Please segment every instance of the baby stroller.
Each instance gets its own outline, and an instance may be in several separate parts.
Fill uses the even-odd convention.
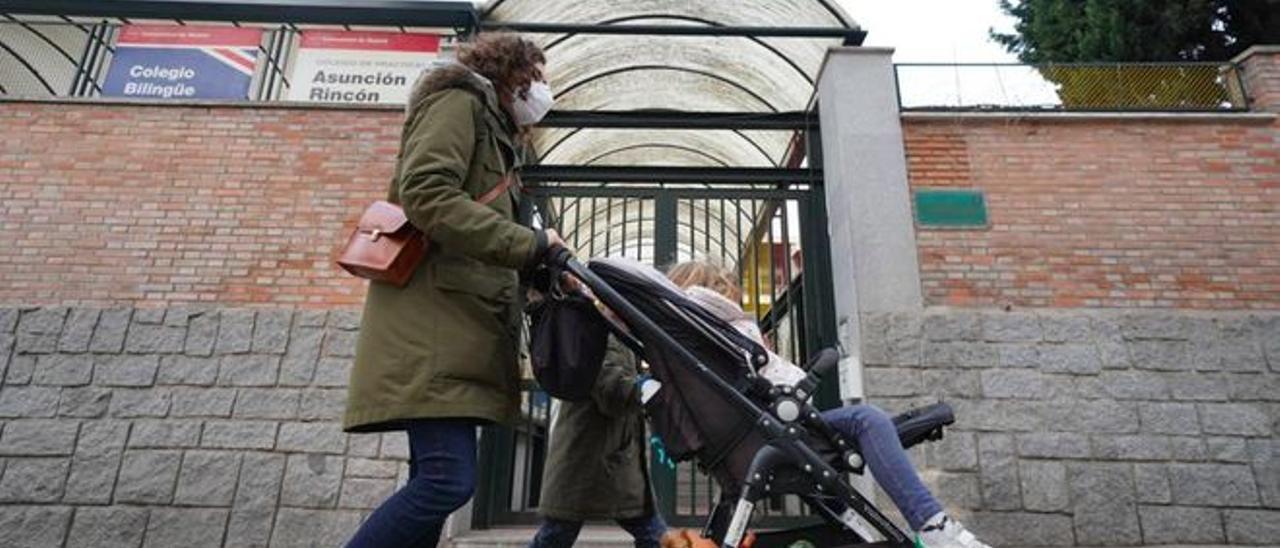
[[[862,473],[863,462],[855,441],[844,439],[827,425],[809,402],[823,376],[834,369],[840,356],[832,349],[823,350],[809,361],[808,376],[794,387],[776,387],[754,371],[768,362],[767,350],[695,303],[659,275],[645,275],[610,260],[592,261],[587,268],[561,247],[550,254],[549,267],[554,272],[567,271],[582,282],[628,326],[630,333],[614,332],[645,359],[662,387],[644,406],[652,429],[664,442],[668,455],[677,462],[692,459],[720,485],[722,495],[702,534],[726,548],[737,548],[744,538],[754,507],[769,496],[797,494],[823,520],[821,524],[789,530],[757,533],[755,547],[790,546],[844,547],[863,546],[912,546],[912,541],[846,481],[849,473]],[[943,427],[955,421],[950,408],[943,402],[894,417],[904,447],[941,438]]]

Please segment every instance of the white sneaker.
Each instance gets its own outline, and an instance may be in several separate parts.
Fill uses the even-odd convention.
[[[929,520],[917,534],[917,547],[922,548],[991,548],[990,546],[981,542],[959,522],[951,519],[944,514],[940,513]]]

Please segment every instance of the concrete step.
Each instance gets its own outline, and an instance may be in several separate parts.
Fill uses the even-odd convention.
[[[451,546],[455,548],[526,548],[536,532],[537,527],[513,527],[467,532],[453,539]],[[574,548],[622,548],[634,546],[631,536],[617,526],[601,525],[589,525],[584,527]]]

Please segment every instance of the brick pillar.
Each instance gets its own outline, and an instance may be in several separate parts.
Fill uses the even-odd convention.
[[[1233,60],[1236,65],[1242,68],[1245,87],[1251,109],[1257,111],[1280,112],[1280,45],[1258,45],[1247,50]]]

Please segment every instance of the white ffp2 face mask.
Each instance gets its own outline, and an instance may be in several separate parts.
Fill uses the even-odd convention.
[[[515,97],[512,103],[512,114],[519,125],[526,126],[536,124],[550,111],[555,102],[552,91],[548,83],[539,81],[532,83],[525,98]]]

